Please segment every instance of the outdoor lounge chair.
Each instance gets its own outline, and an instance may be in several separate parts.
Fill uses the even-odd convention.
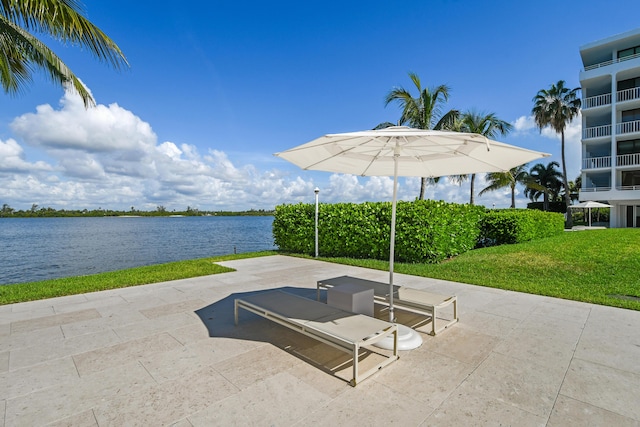
[[[397,325],[361,314],[355,314],[332,307],[322,303],[278,290],[274,290],[235,299],[234,312],[235,324],[238,324],[238,313],[241,308],[273,321],[352,355],[353,359],[353,374],[349,383],[355,387],[359,382],[398,359],[397,336]],[[392,355],[376,353],[383,356],[383,360],[363,373],[359,373],[359,360],[360,350],[391,335],[393,336],[394,346]]]
[[[452,296],[442,295],[408,287],[394,286],[394,307],[401,308],[410,311],[431,316],[431,330],[430,335],[434,336],[458,321],[457,308],[457,296]],[[374,298],[378,302],[389,306],[389,284],[347,276],[341,276],[339,277],[317,281],[317,299],[320,300],[320,288],[324,289],[345,284],[356,284],[374,289]],[[439,327],[436,327],[436,321],[441,310],[449,305],[453,305],[453,316],[443,324],[440,318]]]

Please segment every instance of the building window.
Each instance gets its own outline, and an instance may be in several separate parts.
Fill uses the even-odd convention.
[[[623,140],[617,142],[617,154],[621,155],[630,154],[640,153],[640,139],[635,139],[631,140]]]
[[[634,47],[618,51],[617,54],[618,59],[624,58],[630,56],[638,54],[640,54],[640,46],[636,46]]]
[[[640,87],[640,77],[636,77],[638,78],[634,78],[620,81],[617,84],[617,90],[619,91],[636,88],[636,87]]]
[[[626,206],[626,227],[636,227],[636,228],[640,227],[640,206],[636,206],[630,205],[632,206]]]
[[[622,185],[625,187],[640,186],[640,171],[622,171]]]
[[[635,121],[640,120],[640,109],[632,109],[634,110],[630,110],[624,111],[622,113],[622,121],[623,123]]]

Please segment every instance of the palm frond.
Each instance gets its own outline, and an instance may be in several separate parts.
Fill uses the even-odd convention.
[[[22,91],[31,81],[31,75],[36,70],[44,71],[52,82],[72,88],[81,96],[86,107],[96,104],[89,91],[62,60],[33,34],[46,34],[61,42],[81,47],[89,51],[93,56],[117,69],[128,66],[128,62],[119,47],[103,32],[85,17],[82,3],[78,0],[0,0],[0,80],[6,93],[16,94]]]
[[[24,28],[27,32],[48,34],[61,42],[81,46],[93,54],[97,59],[105,61],[117,69],[128,66],[128,62],[119,47],[104,32],[85,17],[82,3],[76,0],[23,0],[19,1],[3,0],[0,3],[0,13],[9,21]]]
[[[94,105],[95,103],[89,91],[84,85],[57,55],[42,42],[25,30],[0,16],[0,43],[3,53],[0,57],[0,70],[3,87],[7,93],[18,93],[30,79],[31,73],[34,66],[44,71],[52,82],[72,88],[82,97],[85,106]]]

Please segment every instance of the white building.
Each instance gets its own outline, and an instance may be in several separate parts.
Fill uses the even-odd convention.
[[[610,227],[640,227],[640,28],[635,30],[584,45],[580,49],[584,69],[579,73],[582,92],[582,186],[580,193],[580,201],[594,200],[607,202],[612,205]]]

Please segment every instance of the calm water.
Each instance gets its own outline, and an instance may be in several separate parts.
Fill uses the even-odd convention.
[[[0,285],[98,273],[140,266],[219,255],[274,249],[272,230],[273,217],[197,217],[157,218],[138,217],[70,218],[22,218],[0,219]]]

